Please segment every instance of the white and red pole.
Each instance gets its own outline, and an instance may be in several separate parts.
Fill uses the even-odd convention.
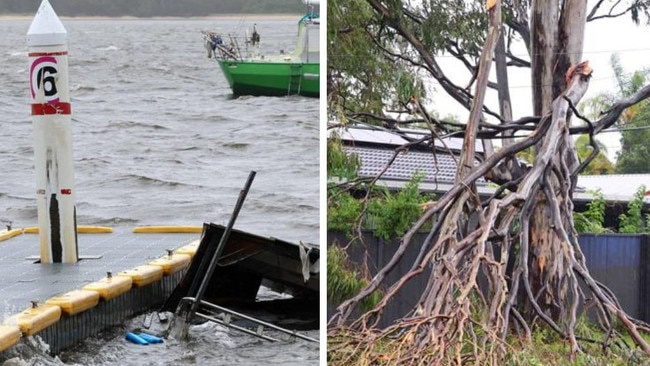
[[[76,228],[75,192],[73,166],[71,112],[68,77],[68,66],[67,31],[53,9],[48,0],[43,0],[31,24],[27,34],[27,41],[29,56],[31,110],[33,126],[38,219],[41,263],[76,263],[78,259]]]

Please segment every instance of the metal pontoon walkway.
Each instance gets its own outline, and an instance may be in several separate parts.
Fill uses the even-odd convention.
[[[77,289],[106,277],[108,271],[117,276],[119,271],[129,270],[166,255],[168,249],[176,249],[199,239],[200,234],[150,233],[136,234],[126,227],[107,234],[78,234],[79,255],[82,259],[75,264],[37,264],[39,251],[38,234],[22,234],[0,242],[0,323],[5,323],[11,316],[31,307],[31,301],[37,301],[41,304],[53,297]],[[51,345],[53,354],[86,336],[94,334],[106,326],[118,324],[133,314],[161,304],[173,289],[181,276],[182,271],[163,278],[156,283],[138,288],[133,286],[129,292],[115,299],[107,301],[100,300],[98,305],[94,308],[70,317],[62,316],[58,322],[39,333]],[[71,332],[79,333],[70,337]]]

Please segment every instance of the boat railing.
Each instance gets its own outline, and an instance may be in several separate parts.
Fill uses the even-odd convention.
[[[222,35],[214,32],[207,31],[203,31],[202,35],[209,58],[214,57],[219,60],[236,60],[240,61],[251,57],[255,57],[258,52],[259,54],[259,43],[252,45],[250,37],[237,36],[233,34]]]
[[[213,322],[238,331],[272,342],[278,342],[282,340],[263,333],[267,328],[289,335],[289,340],[296,338],[311,342],[318,343],[319,340],[297,332],[273,324],[235,311],[203,300],[198,300],[199,307],[192,315],[202,319]],[[179,305],[179,309],[191,309],[192,305],[197,303],[197,299],[193,297],[184,297]],[[256,330],[236,324],[236,320],[242,320],[256,325]]]

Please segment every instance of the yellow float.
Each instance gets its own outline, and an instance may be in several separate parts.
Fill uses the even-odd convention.
[[[6,230],[0,230],[0,241],[8,240],[9,239],[23,233],[23,229],[13,229],[9,230],[5,229]]]
[[[0,325],[0,352],[1,352],[17,344],[21,336],[21,332],[19,327],[15,325]]]
[[[108,275],[108,276],[98,281],[89,284],[83,287],[82,290],[94,291],[98,293],[101,299],[106,301],[114,298],[130,290],[132,286],[132,279],[129,277]]]
[[[118,273],[118,276],[123,277],[127,277],[131,278],[135,287],[142,287],[148,285],[161,279],[163,275],[163,271],[162,267],[158,266],[146,265],[142,265],[132,269],[123,271]]]
[[[61,310],[60,306],[44,304],[42,305],[35,305],[31,308],[27,309],[22,312],[11,317],[8,323],[11,324],[15,323],[19,328],[22,333],[26,336],[30,336],[37,333],[58,321],[61,316]]]
[[[74,290],[58,296],[48,299],[44,304],[59,306],[64,314],[70,316],[91,308],[98,304],[100,296],[97,291],[87,290]]]
[[[149,262],[149,265],[162,267],[163,271],[163,275],[167,276],[177,272],[187,267],[191,261],[191,257],[187,254],[174,253]]]
[[[175,250],[174,253],[179,254],[186,254],[190,256],[192,258],[194,257],[198,249],[200,242],[198,239],[186,245]]]

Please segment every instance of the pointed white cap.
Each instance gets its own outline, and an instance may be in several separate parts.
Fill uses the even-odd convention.
[[[43,0],[33,20],[27,33],[27,46],[40,46],[61,45],[66,44],[67,36],[67,32],[61,21],[50,4],[48,0]]]

